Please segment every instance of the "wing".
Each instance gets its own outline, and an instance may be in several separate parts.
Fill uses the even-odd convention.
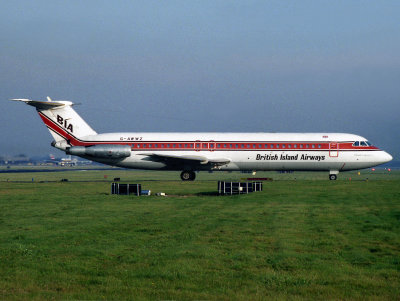
[[[231,162],[231,160],[226,158],[213,158],[211,159],[204,156],[187,156],[171,155],[152,153],[142,153],[137,155],[146,156],[149,161],[162,162],[166,163],[168,165],[178,166],[182,165],[183,166],[188,164],[193,166],[200,165],[198,166],[210,165],[211,168],[217,168],[220,166],[225,165]]]

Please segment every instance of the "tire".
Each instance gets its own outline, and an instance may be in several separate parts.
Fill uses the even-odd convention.
[[[337,179],[337,175],[335,174],[330,174],[329,177],[330,180],[336,180]]]
[[[180,176],[183,182],[184,181],[193,181],[195,179],[196,175],[194,171],[182,171],[182,172]]]

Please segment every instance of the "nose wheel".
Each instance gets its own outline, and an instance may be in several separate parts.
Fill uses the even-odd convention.
[[[337,175],[335,174],[330,174],[329,177],[330,180],[336,180],[337,179]]]
[[[194,171],[182,171],[181,175],[180,176],[183,181],[191,181],[195,180],[196,175]]]

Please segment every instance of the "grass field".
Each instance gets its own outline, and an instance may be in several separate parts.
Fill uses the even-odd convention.
[[[242,196],[215,196],[218,179],[235,180],[252,175],[236,173],[200,173],[196,182],[182,183],[177,172],[150,172],[117,170],[97,171],[90,170],[53,173],[22,173],[0,174],[0,299],[11,299],[160,300],[261,300],[268,299],[400,299],[400,173],[383,171],[340,174],[338,181],[327,181],[327,173],[296,173],[290,174],[258,173],[257,177],[273,177],[274,181],[264,183],[264,191]],[[124,183],[142,183],[143,188],[168,193],[168,197],[139,197],[110,195],[110,181],[119,176]],[[70,182],[59,182],[66,177]]]

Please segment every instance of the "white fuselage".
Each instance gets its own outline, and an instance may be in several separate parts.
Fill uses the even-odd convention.
[[[77,145],[118,144],[131,146],[131,155],[117,162],[115,160],[88,158],[97,161],[122,167],[141,169],[156,169],[179,170],[185,169],[204,170],[216,169],[223,170],[251,170],[255,171],[282,170],[326,171],[335,172],[367,168],[390,161],[392,157],[387,153],[372,145],[354,146],[355,142],[363,142],[367,140],[359,135],[336,133],[114,133],[93,135],[81,138]],[[188,162],[187,166],[174,166],[161,161],[147,160],[150,154],[166,156],[201,156],[210,159],[227,158],[231,162],[215,167],[205,164],[192,167]]]

